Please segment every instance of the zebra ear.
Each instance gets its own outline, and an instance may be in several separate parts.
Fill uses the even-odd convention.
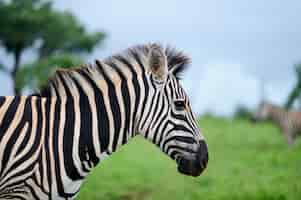
[[[168,72],[167,59],[163,49],[160,45],[156,44],[152,44],[154,45],[151,45],[148,58],[150,71],[155,81],[160,84],[164,83],[166,79]]]

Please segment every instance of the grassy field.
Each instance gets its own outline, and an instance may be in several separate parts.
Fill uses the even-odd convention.
[[[140,138],[135,139],[101,164],[89,177],[85,183],[77,199],[84,200],[195,200],[199,199],[210,200],[234,200],[238,199],[247,200],[301,200],[301,138],[292,149],[288,147],[279,131],[270,124],[253,125],[246,121],[206,118],[199,121],[200,125],[209,145],[209,163],[208,168],[203,175],[197,178],[186,177],[177,172],[176,164],[162,153],[154,146]]]

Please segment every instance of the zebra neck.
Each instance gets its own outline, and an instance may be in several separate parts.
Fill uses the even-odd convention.
[[[69,95],[48,99],[47,103],[50,115],[46,119],[50,124],[48,138],[51,154],[55,163],[54,168],[62,177],[56,177],[62,185],[57,187],[60,194],[72,194],[77,192],[83,180],[97,164],[109,154],[115,151],[123,144],[127,142],[130,137],[129,133],[129,129],[116,124],[126,124],[126,118],[119,114],[119,118],[116,110],[112,109],[100,101],[96,101],[102,98],[108,98],[109,102],[117,101],[103,96],[95,97],[95,101],[89,101],[89,95],[79,92],[79,96],[75,97]]]
[[[99,82],[104,87],[99,87],[96,83],[92,82],[86,83],[78,81],[74,81],[71,88],[71,84],[67,86],[64,82],[60,82],[57,86],[59,89],[50,97],[44,97],[47,101],[47,105],[45,121],[48,123],[49,131],[47,134],[47,143],[51,152],[50,154],[54,161],[54,168],[57,174],[62,175],[59,177],[52,177],[58,179],[61,184],[57,186],[59,193],[63,195],[76,193],[82,181],[99,162],[108,155],[117,150],[122,145],[128,142],[131,137],[135,135],[133,131],[135,126],[134,120],[136,117],[131,110],[135,107],[137,101],[130,99],[130,95],[125,95],[125,88],[119,89],[115,86],[113,82]]]
[[[61,112],[65,112],[64,121],[63,129],[64,137],[65,157],[74,157],[75,154],[80,157],[74,160],[80,161],[83,168],[85,168],[87,172],[93,167],[102,159],[104,154],[110,154],[118,149],[122,145],[128,142],[131,137],[131,129],[129,125],[130,116],[124,116],[121,112],[120,107],[109,107],[99,99],[99,101],[90,102],[88,96],[81,94],[79,98],[75,99],[73,98],[61,99],[59,102]],[[118,100],[113,98],[110,98],[109,102],[113,103]]]
[[[129,139],[136,135],[137,121],[141,119],[142,112],[144,116],[148,111],[145,106],[148,95],[148,86],[149,84],[144,72],[143,67],[135,67],[125,66],[131,64],[123,60],[118,62],[125,67],[120,67],[114,66],[114,63],[106,64],[96,62],[97,66],[84,67],[73,71],[59,71],[41,94],[52,98],[56,98],[60,105],[60,110],[63,110],[64,120],[64,124],[66,141],[73,141],[77,144],[70,145],[70,143],[66,145],[73,146],[69,153],[79,155],[80,161],[89,159],[93,160],[93,166],[101,158],[104,153],[110,154],[115,151],[122,145],[128,142]]]
[[[126,143],[131,137],[135,135],[135,122],[136,115],[134,111],[135,109],[136,101],[133,97],[133,91],[130,91],[128,80],[121,78],[121,82],[116,83],[108,76],[104,75],[96,81],[88,77],[78,75],[69,80],[65,76],[61,83],[57,84],[58,91],[57,89],[56,95],[63,111],[66,113],[65,122],[65,132],[67,140],[78,141],[78,144],[75,144],[79,150],[78,154],[81,159],[80,160],[92,159],[93,165],[97,163],[104,153],[110,154],[118,149],[122,145]],[[68,85],[67,85],[65,80],[68,80]]]

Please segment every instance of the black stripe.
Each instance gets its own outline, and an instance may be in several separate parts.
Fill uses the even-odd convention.
[[[16,96],[11,103],[8,108],[3,119],[1,124],[0,125],[0,133],[3,133],[1,134],[0,135],[0,141],[1,141],[4,135],[11,124],[11,123],[14,118],[16,114],[17,109],[21,98]]]
[[[41,180],[42,185],[38,184],[38,182],[36,178],[38,178],[36,176],[32,176],[32,179],[37,186],[39,186],[39,187],[42,191],[43,193],[47,194],[46,190],[44,188],[47,186],[43,185],[43,178],[42,173],[40,174],[42,177],[42,182]],[[40,169],[40,164],[42,168],[43,166],[40,162],[39,167]],[[41,161],[42,157],[41,155],[41,159],[40,157],[39,162]]]
[[[97,114],[98,124],[98,132],[100,141],[101,151],[101,152],[105,152],[108,148],[109,144],[109,123],[108,114],[106,110],[106,109],[102,92],[97,86],[93,80],[85,73],[81,73],[82,76],[89,82],[93,89],[95,96],[95,101]]]
[[[0,107],[5,103],[6,97],[0,97]]]
[[[70,198],[74,196],[74,194],[69,194],[64,192],[64,188],[62,182],[62,176],[60,172],[60,160],[59,153],[58,149],[59,149],[58,145],[59,139],[58,137],[59,133],[60,115],[61,109],[62,104],[61,101],[57,88],[54,88],[57,98],[55,106],[55,110],[53,114],[54,114],[54,118],[53,135],[53,152],[55,168],[55,172],[56,180],[53,181],[56,181],[58,191],[58,195],[61,197],[65,197]]]
[[[182,154],[176,150],[175,150],[171,152],[170,157],[174,160],[175,160],[177,155],[180,154]]]
[[[126,78],[123,74],[113,62],[111,66],[115,67],[116,72],[117,72],[121,79],[121,91],[124,105],[123,105],[125,113],[124,126],[124,130],[123,135],[122,144],[125,144],[127,141],[127,133],[129,133],[129,128],[131,117],[131,101],[128,87]]]
[[[34,141],[29,151],[22,157],[18,160],[13,163],[12,167],[8,170],[6,174],[7,174],[20,165],[26,161],[32,159],[32,155],[37,151],[37,149],[41,142],[41,130],[42,124],[41,107],[41,103],[40,99],[36,99],[36,104],[31,106],[35,106],[37,110],[37,124],[35,136]],[[35,161],[32,161],[32,164],[36,164],[37,160],[33,160]]]
[[[131,130],[133,131],[132,136],[134,136],[135,132],[136,131],[134,127],[135,125],[136,120],[136,116],[139,104],[140,96],[140,90],[137,73],[134,69],[134,67],[124,58],[120,56],[116,57],[117,61],[118,60],[125,65],[126,65],[131,72],[132,74],[132,81],[135,92],[135,97],[136,95],[134,109],[132,119],[132,125]]]
[[[160,135],[160,139],[162,137],[163,133],[161,132],[159,133],[158,129],[159,129],[164,121],[165,117],[166,118],[168,114],[168,108],[169,110],[168,106],[164,100],[163,98],[162,103],[162,104],[160,109],[158,113],[159,113],[156,118],[155,121],[157,124],[155,132],[154,133],[153,142],[154,144],[157,139],[158,135]],[[167,108],[167,112],[165,113],[163,113],[163,111],[166,106]],[[161,116],[164,115],[163,117]],[[160,118],[160,122],[159,120]]]
[[[143,113],[146,112],[147,112],[146,117],[145,117],[143,122],[141,122],[141,127],[144,127],[147,121],[147,119],[152,117],[151,114],[154,109],[156,108],[154,108],[155,106],[153,105],[158,103],[157,99],[158,101],[158,91],[155,91],[155,93],[152,98],[151,101],[151,102],[150,106],[148,110],[144,109],[143,108]],[[148,131],[145,135],[146,138],[148,138]],[[156,99],[156,103],[155,101]]]
[[[78,90],[79,94],[79,98],[80,118],[81,118],[80,123],[80,131],[79,146],[78,148],[80,160],[83,161],[87,161],[87,159],[86,154],[88,150],[89,155],[91,158],[97,160],[94,162],[99,162],[95,153],[93,141],[92,120],[92,112],[88,97],[86,93],[76,79],[77,78],[72,78]],[[89,172],[90,171],[86,167],[82,162],[82,167],[85,172]]]
[[[38,160],[35,160],[29,164],[27,168],[24,168],[24,167],[19,171],[16,173],[15,173],[7,179],[7,182],[13,180],[18,177],[22,176],[27,173],[30,172],[32,172],[35,167],[36,167],[37,161]],[[18,167],[23,163],[17,163],[19,164],[13,163],[15,164],[11,167],[14,168]],[[13,186],[17,185],[17,183],[13,181],[12,182],[11,184],[6,186],[6,187]],[[24,183],[24,179],[23,181],[20,183]],[[1,184],[0,188],[2,186]],[[4,182],[3,184],[5,184]]]
[[[62,176],[60,172],[60,160],[58,148],[58,140],[60,119],[61,105],[61,100],[58,92],[56,88],[55,89],[57,100],[55,106],[54,113],[50,113],[54,116],[53,127],[53,139],[52,137],[53,143],[53,152],[54,160],[55,174],[56,180],[52,180],[55,181],[56,181],[58,192],[59,195],[62,196],[64,195],[64,189],[62,183]]]
[[[31,102],[32,98],[27,98],[25,104],[25,108],[22,120],[20,124],[23,124],[24,127],[26,121],[28,123],[28,127],[27,132],[26,132],[22,142],[19,147],[17,151],[17,154],[19,154],[28,144],[29,139],[31,134],[32,126],[32,109]]]
[[[196,155],[197,152],[189,148],[187,148],[177,145],[172,145],[168,146],[168,147],[166,151],[167,152],[169,152],[171,150],[178,150],[189,153],[195,153]]]
[[[171,100],[174,101],[172,100],[176,99],[176,95],[174,89],[173,88],[172,79],[170,79],[168,86],[167,84],[168,89],[167,89],[170,93]]]
[[[169,124],[164,120],[163,119],[155,130],[155,132],[159,132],[160,127],[162,126],[163,122],[165,122],[165,123],[163,126],[162,130],[160,134],[160,137],[158,143],[159,148],[160,146],[163,141],[163,137],[166,129]],[[164,119],[166,119],[166,118],[168,115],[168,113],[166,113],[166,116],[165,114]],[[166,138],[166,135],[165,136]]]
[[[75,117],[74,102],[70,89],[64,79],[60,75],[60,78],[66,94],[65,117],[65,122],[63,138],[63,143],[64,161],[65,169],[67,176],[71,179],[75,181],[78,180],[83,179],[83,176],[80,175],[75,166],[75,163],[73,163],[73,139],[75,128],[74,126],[76,122],[75,121]]]
[[[166,145],[169,141],[176,139],[180,141],[189,143],[191,144],[196,143],[198,142],[193,140],[195,139],[192,136],[192,133],[191,136],[192,137],[187,136],[175,136],[171,137],[164,141],[163,140],[163,144],[162,146],[164,150]],[[165,139],[166,138],[168,137],[170,133],[175,132],[179,130],[181,130],[181,128],[178,127],[174,125],[175,127],[167,132],[165,135]],[[187,139],[186,141],[184,141],[185,139],[185,138],[189,138],[191,139]],[[188,130],[183,130],[183,128],[182,131],[186,131]]]
[[[144,65],[142,63],[141,59],[140,59],[138,54],[136,53],[138,52],[132,51],[131,53],[135,59],[138,63],[142,72],[143,85],[144,85],[145,94],[142,105],[141,110],[141,115],[140,115],[142,119],[142,115],[143,117],[145,110],[147,113],[147,110],[145,108],[148,98],[149,94],[149,87],[150,87],[147,80],[146,75],[146,73]],[[140,124],[141,124],[140,120],[139,123]]]
[[[49,143],[50,125],[50,109],[52,101],[50,97],[46,102],[45,105],[45,119],[44,119],[46,123],[45,124],[45,136],[44,140],[46,159],[45,157],[46,163],[42,163],[45,165],[46,165],[46,172],[45,172],[47,176],[46,178],[48,179],[48,186],[43,186],[49,188],[49,197],[53,196],[52,195],[51,185],[53,184],[52,182],[51,169],[50,156],[49,147]],[[41,162],[43,162],[42,160]]]
[[[175,136],[171,137],[164,141],[164,145],[165,144],[173,140],[174,140],[185,143],[190,144],[195,144],[196,142],[194,138],[193,137],[185,136]]]
[[[21,120],[17,126],[13,133],[9,139],[7,143],[6,148],[4,148],[3,159],[1,160],[2,166],[2,168],[0,174],[4,173],[3,172],[3,171],[8,163],[9,156],[10,158],[11,156],[11,152],[13,148],[16,141],[20,135],[21,132],[23,128],[24,127],[28,117],[27,112],[28,110],[31,118],[31,114],[30,112],[31,110],[30,105],[30,101],[28,98],[25,103],[24,112],[22,116]],[[21,144],[19,148],[24,145]],[[18,150],[17,153],[18,155]],[[28,130],[27,132],[29,132]]]
[[[163,96],[159,96],[158,100],[156,101],[154,106],[151,107],[154,107],[154,112],[153,116],[151,116],[152,118],[152,126],[151,128],[152,128],[158,123],[159,123],[158,119],[156,119],[160,116],[160,112],[161,114],[164,107]],[[155,143],[156,135],[159,133],[155,132],[154,134],[155,134],[153,138],[151,139],[153,139],[153,143]],[[162,103],[161,107],[159,107],[160,101],[162,101]]]
[[[109,134],[114,134],[113,147],[112,151],[115,151],[117,146],[119,135],[120,128],[121,124],[121,117],[120,110],[117,99],[115,88],[113,82],[109,79],[108,75],[104,71],[102,67],[100,67],[100,70],[103,75],[104,78],[108,85],[108,89],[110,102],[112,113],[113,113],[114,123],[115,132]]]
[[[167,79],[166,83],[167,82],[164,88],[164,94],[167,99],[167,102],[172,102],[170,103],[174,102],[172,100],[172,96],[173,95],[169,94],[169,86],[170,82],[170,78],[168,75]]]
[[[39,200],[40,198],[35,192],[33,188],[25,182],[25,184],[30,191],[30,193],[33,197],[34,199]]]
[[[15,161],[14,166],[16,166],[20,165],[24,162],[31,159],[33,154],[36,153],[38,148],[41,143],[42,133],[42,114],[41,99],[36,97],[35,104],[31,106],[35,106],[37,114],[36,125],[36,132],[32,134],[35,134],[34,141],[29,151],[21,158],[16,163]],[[36,162],[35,160],[34,162]]]

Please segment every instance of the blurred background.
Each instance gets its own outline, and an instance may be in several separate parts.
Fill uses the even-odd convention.
[[[73,0],[67,1],[55,0],[45,6],[41,1],[33,1],[36,7],[43,6],[47,8],[30,8],[31,5],[22,5],[18,8],[8,8],[12,11],[5,10],[1,11],[1,27],[9,26],[1,29],[0,38],[0,60],[3,67],[0,75],[1,95],[10,95],[14,93],[12,77],[5,73],[13,71],[14,57],[17,52],[15,48],[20,44],[20,52],[18,64],[22,70],[23,65],[34,64],[41,59],[71,53],[77,62],[92,62],[97,58],[103,58],[134,45],[153,41],[171,45],[183,50],[192,57],[192,66],[182,81],[192,99],[194,109],[196,113],[213,112],[219,115],[232,115],[238,105],[243,105],[249,108],[254,108],[261,99],[261,88],[264,84],[266,98],[278,104],[285,104],[297,81],[295,70],[296,66],[301,60],[300,49],[301,19],[301,2],[297,0],[292,0],[287,3],[273,0],[238,1],[230,0],[194,1],[186,2],[175,0],[142,2],[137,0],[125,1],[101,1],[89,0],[85,1]],[[25,79],[25,85],[30,89],[35,89],[35,85],[30,84]],[[32,1],[5,1],[0,2],[15,2],[21,4]],[[25,10],[21,6],[29,6]]]
[[[209,140],[210,160],[208,170],[203,177],[196,179],[187,178],[177,174],[174,164],[162,155],[152,146],[139,139],[119,153],[113,161],[108,161],[92,175],[80,194],[79,199],[256,199],[301,199],[301,178],[301,157],[300,142],[289,149],[279,130],[269,122],[256,126],[251,124],[248,119],[261,100],[265,99],[285,108],[301,109],[300,93],[301,89],[301,1],[295,0],[286,1],[274,0],[244,0],[240,1],[228,0],[196,0],[186,1],[174,0],[130,1],[62,0],[45,1],[41,0],[0,0],[0,87],[1,95],[28,94],[38,90],[57,67],[68,67],[104,58],[134,45],[150,42],[160,42],[166,45],[171,45],[183,51],[192,58],[191,66],[184,76],[182,82],[190,97],[194,111],[200,116],[200,126]],[[154,155],[152,160],[145,160],[145,154]],[[141,153],[137,154],[137,147]]]

